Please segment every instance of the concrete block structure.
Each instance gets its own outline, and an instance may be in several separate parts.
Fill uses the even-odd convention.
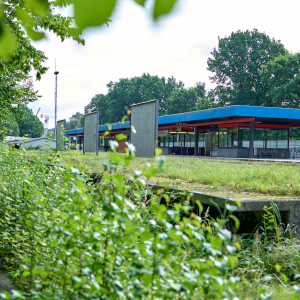
[[[99,112],[97,111],[84,115],[84,134],[83,149],[83,153],[94,152],[98,155],[99,139],[99,133],[98,129],[99,125]]]
[[[56,128],[56,147],[57,151],[64,151],[65,149],[66,141],[65,143],[66,131],[66,120],[64,119],[62,120],[57,121]]]
[[[131,129],[130,134],[130,138],[131,142],[136,148],[136,157],[153,157],[155,154],[155,149],[157,145],[158,139],[158,107],[159,105],[158,100],[151,100],[153,101],[144,102],[136,104],[131,105],[131,126],[136,130]]]

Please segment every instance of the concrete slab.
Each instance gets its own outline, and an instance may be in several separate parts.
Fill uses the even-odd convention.
[[[157,145],[158,137],[158,114],[159,104],[157,99],[149,101],[131,105],[131,125],[136,129],[135,134],[132,129],[130,134],[131,142],[136,148],[136,157],[153,157],[155,154],[155,149]]]
[[[283,218],[285,223],[290,225],[293,229],[293,237],[300,237],[300,199],[275,199],[271,198],[267,199],[256,199],[240,198],[238,199],[234,198],[230,198],[208,194],[197,191],[185,191],[193,194],[192,199],[194,201],[198,200],[206,207],[214,207],[212,201],[218,204],[219,208],[225,208],[226,203],[237,206],[236,201],[237,200],[242,204],[235,212],[244,218],[242,213],[255,213],[261,217],[263,216],[265,206],[270,207],[272,201],[278,206],[280,213],[284,216]],[[159,185],[153,184],[149,184],[155,189],[166,189],[170,191],[182,192],[183,190],[175,188],[167,188]],[[251,222],[251,217],[247,218],[247,222]],[[258,219],[252,221],[257,222]],[[253,220],[254,218],[253,214],[252,216]]]

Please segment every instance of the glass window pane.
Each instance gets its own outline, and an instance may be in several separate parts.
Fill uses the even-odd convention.
[[[266,138],[265,129],[257,128],[255,128],[254,131],[254,148],[265,148],[266,146]]]
[[[195,147],[195,134],[190,134],[191,146],[191,147]]]
[[[235,128],[230,128],[229,131],[228,147],[237,147],[238,145],[237,128],[238,127],[233,127]]]
[[[228,147],[228,128],[220,128],[219,131],[219,147]]]
[[[277,148],[284,149],[288,149],[288,129],[281,129],[276,131],[278,132],[277,135],[278,140],[277,143]]]
[[[205,147],[204,133],[199,133],[198,142],[198,147]]]
[[[277,130],[268,129],[266,130],[267,138],[267,148],[277,148]]]
[[[239,127],[238,131],[239,137],[239,142],[238,144],[240,148],[249,148],[249,144],[250,132],[249,128],[245,128]]]

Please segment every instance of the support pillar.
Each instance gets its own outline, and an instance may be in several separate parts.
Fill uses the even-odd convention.
[[[195,140],[194,151],[194,155],[197,156],[198,156],[198,146],[199,134],[199,130],[198,132],[199,127],[198,126],[194,127],[195,129]]]
[[[254,121],[251,121],[250,124],[250,130],[249,145],[249,158],[253,158],[254,151],[253,147],[254,149]]]

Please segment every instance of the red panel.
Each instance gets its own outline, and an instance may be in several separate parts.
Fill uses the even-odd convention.
[[[254,124],[254,127],[257,128],[270,128],[285,129],[289,129],[290,127],[289,125],[285,125],[267,124]],[[218,125],[218,128],[235,127],[239,126],[240,127],[250,127],[250,123],[227,123],[229,124],[224,124]]]
[[[224,124],[229,122],[231,123],[246,122],[255,121],[255,118],[248,118],[244,119],[241,119],[226,121],[208,122],[206,123],[197,123],[191,124],[179,125],[161,126],[158,128],[161,130],[166,130],[178,127],[191,126],[191,127],[198,126],[204,126],[211,125]]]

